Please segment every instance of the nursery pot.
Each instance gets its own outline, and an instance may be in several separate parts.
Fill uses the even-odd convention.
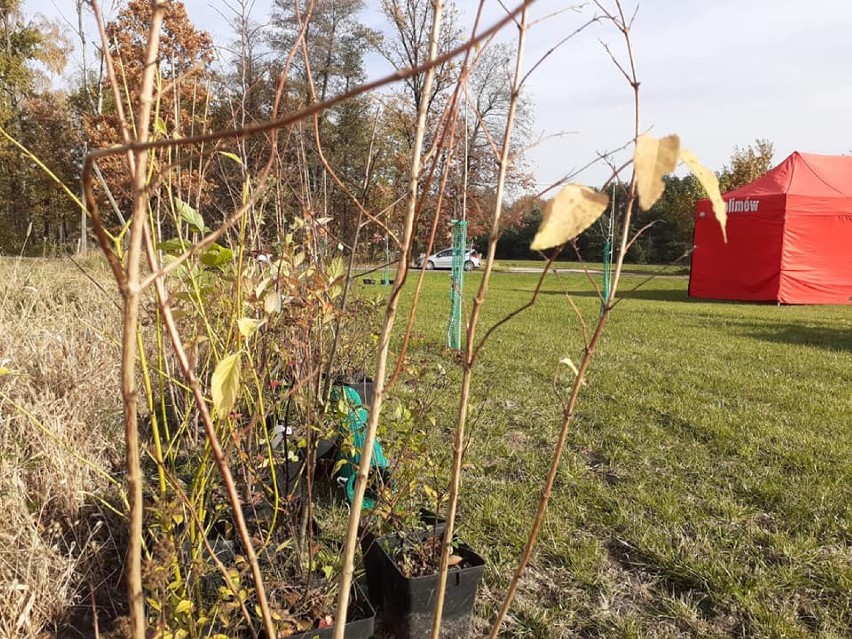
[[[348,639],[368,639],[373,636],[375,621],[375,611],[356,582],[354,585],[343,635]],[[291,639],[332,639],[334,632],[334,626],[326,628],[319,628],[292,635]]]
[[[384,628],[397,639],[430,639],[438,582],[438,574],[409,578],[403,575],[391,553],[401,544],[400,538],[395,535],[382,538],[372,545],[378,550],[381,562]],[[478,584],[484,574],[485,563],[482,557],[466,546],[460,545],[455,548],[455,554],[462,556],[464,568],[449,570],[447,578],[442,627],[440,635],[443,639],[465,639],[468,635]],[[412,535],[422,541],[432,535],[432,530]]]
[[[383,606],[382,554],[378,547],[375,534],[368,530],[364,530],[361,537],[361,546],[368,592],[370,602],[376,610],[380,610]],[[436,518],[435,514],[422,508],[420,514],[420,520],[428,530],[433,530],[437,534],[443,534],[446,525],[444,518]]]
[[[275,465],[276,478],[279,494],[289,496],[294,494],[299,484],[300,477],[303,473],[304,465],[304,461],[301,460],[297,461],[286,461]]]

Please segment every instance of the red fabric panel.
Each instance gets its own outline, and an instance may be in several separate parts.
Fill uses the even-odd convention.
[[[825,200],[809,198],[790,198],[785,223],[785,235],[781,267],[780,302],[788,304],[852,304],[852,200],[842,207],[839,198],[832,207]]]
[[[837,198],[847,198],[852,197],[852,156],[833,156],[794,152],[787,160],[793,160],[793,167],[787,192],[792,195],[819,196]]]
[[[784,195],[761,197],[756,211],[740,212],[729,212],[727,227],[728,243],[724,243],[720,227],[713,214],[709,201],[703,200],[697,204],[689,293],[691,297],[712,299],[754,301],[778,301],[782,248]]]

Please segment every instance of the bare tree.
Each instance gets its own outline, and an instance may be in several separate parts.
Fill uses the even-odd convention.
[[[429,50],[430,32],[434,12],[432,0],[382,0],[382,11],[390,21],[394,31],[394,37],[382,39],[378,44],[378,50],[385,59],[397,69],[408,67],[417,68],[427,60]],[[427,114],[434,113],[436,99],[454,85],[457,78],[456,65],[448,59],[436,68],[433,81],[427,95],[424,96],[424,74],[420,73],[406,79],[404,83],[413,101],[412,111],[417,114],[422,100],[427,100]],[[454,48],[460,42],[460,31],[457,26],[457,10],[449,2],[443,10],[444,14],[437,45],[439,54]]]

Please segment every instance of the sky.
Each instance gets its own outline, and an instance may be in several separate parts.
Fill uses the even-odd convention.
[[[852,154],[852,4],[849,0],[646,0],[639,3],[630,35],[640,84],[640,129],[661,137],[674,132],[711,170],[721,169],[736,146],[744,147],[761,137],[774,142],[776,165],[794,151],[834,154]],[[633,136],[633,91],[604,48],[605,42],[622,64],[628,64],[622,35],[607,23],[596,23],[557,49],[533,72],[524,88],[533,106],[535,145],[527,154],[540,189],[594,160],[599,154],[621,147]],[[557,0],[538,0],[531,12],[525,68],[529,69],[551,48],[594,15],[592,5],[579,11],[560,11],[570,3]],[[189,15],[197,27],[210,32],[216,43],[225,45],[232,40],[227,8],[222,0],[184,0]],[[26,0],[25,10],[74,20],[73,0]],[[379,0],[367,0],[362,22],[381,31],[386,24],[378,10]],[[603,182],[610,172],[600,163],[579,175],[575,180],[594,185]],[[458,0],[461,27],[468,29],[477,5],[473,0]],[[367,70],[371,80],[391,70],[377,55],[368,55]],[[255,0],[253,18],[262,23],[268,17],[271,0]],[[494,22],[503,15],[498,0],[487,0],[486,23]],[[500,37],[512,42],[518,30],[509,26]],[[631,0],[623,0],[628,15],[638,6]],[[109,19],[111,0],[101,0]],[[623,151],[615,160],[622,161],[627,157]]]

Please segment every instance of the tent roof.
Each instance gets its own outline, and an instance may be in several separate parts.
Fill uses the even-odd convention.
[[[756,181],[724,194],[724,198],[735,197],[754,197],[780,194],[822,197],[852,197],[852,157],[823,155],[807,153],[794,152],[777,166]]]

